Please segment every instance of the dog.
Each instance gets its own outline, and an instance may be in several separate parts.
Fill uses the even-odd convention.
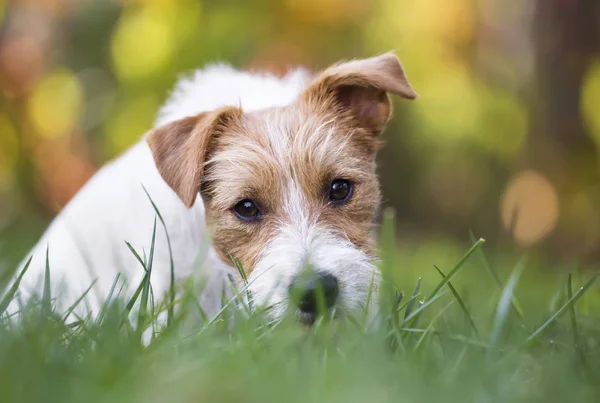
[[[21,283],[19,301],[41,294],[47,262],[50,268],[52,294],[56,308],[69,306],[95,282],[85,301],[88,311],[97,312],[107,296],[117,273],[122,273],[133,288],[146,273],[127,243],[147,260],[155,227],[151,282],[155,296],[164,295],[171,285],[171,258],[177,283],[193,275],[205,278],[205,288],[199,298],[203,309],[210,314],[217,313],[230,276],[241,286],[242,278],[234,267],[234,260],[244,268],[254,305],[270,308],[268,314],[277,319],[292,311],[302,322],[311,324],[317,316],[318,289],[323,291],[325,307],[339,314],[352,313],[364,307],[369,296],[374,300],[379,276],[374,232],[381,196],[376,171],[376,154],[381,145],[381,134],[393,111],[388,92],[410,100],[416,97],[397,56],[390,52],[375,57],[338,63],[314,75],[299,67],[281,78],[270,75],[241,72],[224,65],[212,65],[179,82],[166,104],[160,110],[154,127],[122,156],[100,169],[60,213],[31,252],[32,262]],[[311,275],[301,281],[301,275],[309,267]],[[300,290],[296,301],[290,297],[293,290]],[[11,309],[19,310],[14,301]]]

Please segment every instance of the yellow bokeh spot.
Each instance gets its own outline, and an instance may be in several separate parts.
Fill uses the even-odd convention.
[[[501,203],[501,217],[505,228],[511,231],[517,243],[523,246],[529,246],[543,239],[555,228],[559,214],[559,205],[557,192],[553,185],[542,175],[534,171],[523,171],[511,180],[505,189]]]
[[[368,31],[373,38],[385,45],[397,46],[399,38],[402,45],[417,47],[429,44],[441,43],[451,45],[463,45],[472,41],[476,20],[476,9],[473,5],[471,0],[455,0],[451,1],[443,0],[381,0],[377,6]]]
[[[143,2],[148,8],[152,8],[158,11],[169,13],[180,13],[181,11],[186,12],[195,12],[199,9],[196,7],[201,7],[201,1],[193,0],[143,0]]]
[[[18,155],[18,139],[16,129],[7,115],[0,115],[0,183],[6,183],[9,178],[12,174]]]
[[[189,1],[187,0],[122,0],[126,7],[137,7],[141,5],[145,7],[164,11],[169,9],[174,6],[178,6],[181,3]]]
[[[125,150],[141,138],[144,133],[148,131],[151,127],[159,105],[157,97],[152,94],[147,94],[125,101],[117,108],[116,112],[106,124],[105,128],[108,148],[107,153],[111,156],[117,155]]]
[[[83,109],[84,95],[83,89],[78,79],[71,71],[65,70],[58,70],[42,80],[42,81],[35,89],[28,103],[28,111],[31,122],[34,128],[39,135],[48,139],[54,139],[66,134],[73,130],[77,125]]]
[[[479,126],[481,128],[478,132],[474,134],[473,141],[491,154],[504,159],[509,159],[514,158],[523,147],[527,136],[529,122],[528,119],[528,109],[524,102],[514,94],[498,90],[491,91],[483,90],[481,94],[481,100],[482,108]]]
[[[469,0],[455,0],[451,1],[443,0],[412,0],[409,2],[400,2],[396,1],[397,4],[404,6],[408,4],[410,9],[405,8],[397,14],[402,16],[402,28],[407,34],[414,35],[424,35],[441,39],[457,44],[463,44],[469,41],[472,36],[475,22],[474,7]]]
[[[585,76],[582,87],[581,103],[581,107],[584,120],[593,139],[599,148],[600,146],[600,59],[597,59],[591,66]]]
[[[414,110],[417,118],[423,126],[423,133],[437,143],[445,141],[453,142],[463,140],[477,132],[480,109],[475,83],[471,79],[472,75],[459,63],[453,63],[449,59],[443,69],[439,69],[435,74],[430,74],[429,80],[416,80],[420,83],[414,85],[419,96],[418,102],[414,102]]]
[[[127,2],[126,13],[145,13],[149,15],[159,16],[171,32],[170,35],[172,42],[176,42],[180,39],[197,33],[200,22],[200,18],[202,9],[201,2],[197,0],[137,0]]]
[[[128,11],[123,14],[112,39],[112,57],[116,73],[120,78],[126,80],[143,79],[157,74],[168,63],[174,49],[173,32],[167,13],[161,13],[152,8],[147,8]]]
[[[369,0],[285,0],[283,3],[293,15],[295,19],[312,22],[320,22],[333,25],[351,20],[365,13],[371,5]]]

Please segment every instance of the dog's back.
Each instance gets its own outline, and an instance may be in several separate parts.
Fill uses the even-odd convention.
[[[125,243],[129,242],[142,258],[150,253],[153,224],[157,216],[144,188],[157,206],[165,222],[171,241],[176,277],[181,278],[197,271],[204,261],[203,272],[216,282],[222,282],[226,266],[213,257],[205,229],[203,204],[199,200],[190,210],[185,206],[159,175],[147,143],[143,139],[119,158],[103,167],[81,190],[56,218],[31,252],[32,262],[20,288],[20,297],[24,302],[32,293],[41,294],[44,278],[47,251],[53,293],[59,310],[70,305],[96,280],[95,284],[86,300],[92,310],[97,310],[109,291],[117,273],[121,273],[132,285],[139,284],[143,275],[143,269]],[[226,105],[240,105],[248,111],[287,104],[294,100],[304,87],[308,75],[302,70],[297,70],[283,78],[239,72],[227,66],[212,66],[180,81],[169,100],[159,112],[155,127],[189,116]],[[170,256],[165,231],[158,220],[153,263],[152,285],[155,295],[160,296],[167,290],[170,282]],[[216,297],[206,296],[207,311],[211,311],[210,302],[221,294],[209,283],[207,290],[216,292]],[[11,313],[19,309],[15,300],[9,309]]]

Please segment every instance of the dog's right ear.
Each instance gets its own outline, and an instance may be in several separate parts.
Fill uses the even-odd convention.
[[[193,206],[200,189],[200,185],[204,171],[204,166],[212,140],[226,129],[233,121],[241,116],[242,112],[240,108],[229,107],[204,113],[172,122],[152,130],[149,134],[147,140],[153,155],[158,171],[167,184],[171,187],[187,207]]]
[[[361,127],[376,135],[380,134],[391,115],[391,104],[387,93],[395,94],[407,99],[415,99],[417,95],[409,83],[398,57],[392,51],[378,56],[366,59],[356,60],[331,66],[317,76],[313,82],[308,86],[303,95],[309,104],[319,106],[332,105],[341,111],[349,113]]]

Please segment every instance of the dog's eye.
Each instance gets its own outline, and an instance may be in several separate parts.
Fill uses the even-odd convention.
[[[330,186],[329,193],[329,199],[333,202],[337,204],[344,203],[349,200],[352,195],[353,188],[352,184],[348,181],[343,179],[337,179],[332,181]]]
[[[249,221],[257,219],[260,215],[260,211],[254,202],[248,199],[246,199],[237,203],[233,208],[235,215],[242,220]]]

